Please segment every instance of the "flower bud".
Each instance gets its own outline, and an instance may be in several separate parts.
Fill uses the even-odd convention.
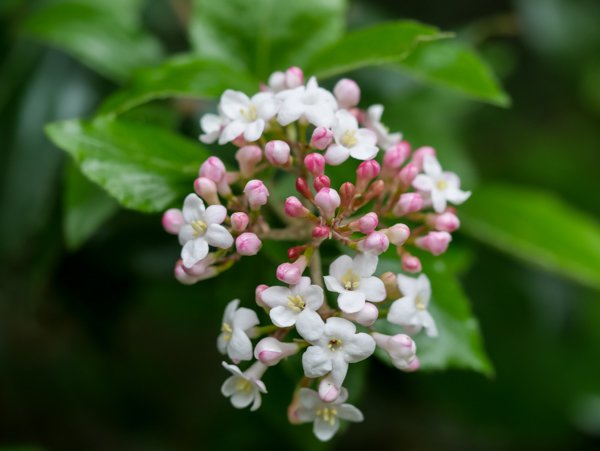
[[[309,214],[309,210],[305,207],[302,204],[298,198],[294,196],[289,196],[291,197],[286,198],[284,205],[284,210],[286,215],[290,217],[298,218],[305,217]]]
[[[361,325],[367,327],[369,327],[374,324],[378,317],[379,313],[377,307],[373,304],[369,302],[365,302],[365,304],[362,309],[355,313],[350,314],[344,313],[342,316]]]
[[[332,143],[333,139],[333,133],[330,129],[321,126],[316,128],[313,132],[310,143],[311,146],[319,150],[323,150],[327,148]]]
[[[278,92],[286,89],[286,76],[284,72],[280,71],[276,71],[271,74],[268,80],[268,85],[274,92]]]
[[[304,164],[307,170],[315,177],[323,174],[325,165],[325,158],[321,154],[317,153],[309,153],[304,159]]]
[[[181,283],[187,285],[191,285],[196,283],[201,280],[207,279],[217,275],[217,270],[211,265],[214,261],[210,254],[208,257],[192,266],[191,268],[186,268],[183,264],[183,262],[180,258],[176,263],[174,270],[175,278]]]
[[[243,232],[247,227],[249,222],[249,218],[247,214],[243,212],[236,212],[232,214],[230,219],[231,221],[232,230],[236,232]]]
[[[265,337],[257,343],[254,352],[255,358],[263,364],[267,366],[273,366],[283,359],[294,354],[298,351],[298,345],[295,343],[284,343],[272,337]]]
[[[345,182],[340,188],[341,202],[342,208],[345,209],[349,208],[354,200],[356,189],[353,184],[349,182]]]
[[[451,240],[452,240],[452,236],[448,232],[442,231],[432,231],[423,237],[415,238],[415,245],[420,248],[429,252],[435,256],[440,255],[446,251]]]
[[[313,195],[310,189],[306,180],[306,179],[300,177],[296,179],[296,188],[297,192],[307,199],[311,200],[313,199]]]
[[[238,162],[242,176],[246,178],[250,177],[253,175],[256,165],[261,161],[262,157],[262,152],[261,148],[255,145],[249,145],[240,148],[236,153],[235,157]]]
[[[269,194],[268,190],[262,181],[254,179],[256,180],[251,180],[245,185],[244,192],[248,200],[251,209],[256,210],[267,203]]]
[[[217,186],[214,181],[206,177],[198,177],[194,182],[194,191],[201,197],[209,204],[214,205],[220,204],[219,198],[217,192]]]
[[[432,147],[424,146],[426,147],[421,147],[416,150],[413,154],[412,161],[420,172],[423,168],[423,165],[425,156],[429,155],[435,157],[436,157],[436,151]]]
[[[301,246],[296,246],[289,248],[287,252],[288,260],[293,261],[297,260],[306,250],[306,246],[304,245],[299,245]]]
[[[420,262],[419,258],[412,255],[408,253],[404,253],[401,259],[402,269],[407,272],[413,273],[417,273],[421,272],[422,268],[421,262]]]
[[[416,212],[422,209],[424,205],[424,202],[420,194],[416,193],[403,193],[400,197],[393,210],[393,214],[397,216],[404,216],[404,215]]]
[[[200,177],[205,177],[209,179],[218,184],[224,179],[226,171],[225,167],[222,161],[217,157],[211,156],[201,165],[199,173]]]
[[[280,264],[277,268],[276,273],[276,277],[281,281],[290,285],[298,284],[307,265],[307,261],[304,256],[300,256],[294,263],[286,263]]]
[[[271,164],[276,165],[285,165],[289,162],[291,149],[288,143],[284,141],[278,140],[268,141],[265,147],[265,155],[267,159]]]
[[[285,83],[287,88],[290,89],[295,88],[303,84],[303,71],[299,68],[294,66],[287,69],[285,73]]]
[[[368,160],[359,164],[356,172],[357,178],[356,188],[358,192],[362,192],[367,186],[369,182],[379,175],[381,168],[378,162],[374,160]]]
[[[388,237],[391,243],[397,246],[404,244],[409,237],[411,232],[408,226],[404,224],[398,223],[384,231]]]
[[[323,188],[315,195],[315,203],[325,218],[329,219],[334,217],[336,209],[340,206],[340,202],[341,202],[339,194],[333,189],[329,188]]]
[[[401,296],[397,283],[397,278],[395,274],[391,272],[387,272],[378,277],[383,281],[386,291],[386,298],[395,300],[400,298]]]
[[[397,169],[401,167],[408,157],[411,151],[410,144],[406,141],[402,141],[386,150],[383,159],[383,164],[385,168],[393,169]]]
[[[333,92],[337,100],[339,106],[345,109],[349,109],[359,104],[360,98],[360,89],[356,82],[352,80],[344,78],[338,81],[334,88]]]
[[[165,211],[162,217],[162,225],[166,232],[174,235],[178,234],[181,227],[185,223],[183,216],[182,211],[176,208],[172,208]]]
[[[329,227],[322,225],[318,225],[313,228],[312,233],[312,237],[316,239],[328,238],[330,234],[330,230]]]
[[[453,213],[448,211],[438,215],[434,215],[431,223],[436,230],[440,231],[453,232],[457,230],[460,226],[460,221],[458,217]]]
[[[363,251],[367,252],[371,252],[376,254],[380,254],[384,252],[388,249],[389,245],[389,240],[387,236],[383,233],[378,231],[372,231],[366,238],[360,242],[360,246]]]
[[[231,143],[235,146],[239,148],[246,146],[248,143],[245,139],[243,135],[244,134],[241,134],[235,138]]]
[[[340,393],[340,387],[336,387],[333,382],[333,378],[329,375],[321,380],[319,384],[318,390],[318,394],[321,400],[321,401],[329,403],[335,401],[338,397]]]
[[[408,187],[410,186],[418,174],[419,170],[417,166],[413,163],[408,163],[405,167],[401,169],[397,176],[397,178],[403,186]]]
[[[317,192],[324,188],[330,188],[331,184],[329,177],[325,175],[321,175],[316,177],[313,183],[314,188]]]
[[[270,288],[265,284],[261,284],[256,287],[255,292],[255,300],[257,304],[261,307],[266,308],[268,307],[264,302],[262,299],[262,292],[263,292],[268,288]]]
[[[400,370],[409,372],[417,370],[419,367],[419,361],[416,355],[416,345],[412,338],[404,334],[398,334],[393,336],[389,336],[375,332],[371,334],[377,345],[386,351],[390,355],[393,365]]]
[[[241,255],[245,256],[249,256],[256,255],[262,247],[262,243],[256,234],[250,232],[246,232],[238,236],[235,241],[236,247],[237,252]]]
[[[350,223],[349,226],[352,230],[359,231],[364,234],[368,234],[375,230],[379,222],[377,214],[373,212],[371,212],[361,217],[361,218]]]
[[[364,202],[368,202],[375,198],[379,197],[385,188],[385,182],[382,180],[377,180],[371,184],[367,190],[364,195]]]

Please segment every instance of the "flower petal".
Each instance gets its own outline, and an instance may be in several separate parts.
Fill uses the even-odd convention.
[[[336,416],[333,422],[326,421],[320,416],[315,418],[313,425],[313,432],[318,439],[323,442],[330,440],[335,434],[339,428],[339,421]]]
[[[298,314],[289,308],[285,306],[277,306],[270,310],[269,315],[273,323],[278,327],[290,327],[297,323],[296,322]]]
[[[319,314],[314,311],[305,308],[296,318],[296,328],[299,334],[306,340],[310,342],[316,341],[323,335],[324,327],[324,323]]]
[[[243,307],[238,309],[235,313],[232,321],[232,325],[234,329],[239,329],[245,331],[259,324],[259,320],[257,315],[255,311],[248,308]]]
[[[200,197],[193,193],[186,196],[182,210],[183,217],[186,223],[190,223],[197,220],[202,218],[205,210],[205,206],[203,201]]]
[[[208,224],[220,224],[224,221],[227,214],[227,210],[224,206],[220,205],[210,205],[204,213],[203,217],[204,221]]]
[[[227,378],[221,387],[221,392],[224,396],[229,397],[233,395],[237,390],[236,388],[238,377],[236,376],[232,376],[228,378]]]
[[[337,408],[338,412],[338,417],[341,419],[353,422],[361,422],[364,420],[364,416],[360,410],[354,406],[349,404],[342,404]]]
[[[322,348],[315,346],[310,346],[304,353],[302,357],[302,362],[305,375],[312,378],[322,376],[331,371],[332,367],[332,361]]]
[[[222,145],[234,140],[245,131],[245,123],[239,120],[235,120],[228,124],[222,131],[218,141],[220,145]]]
[[[337,300],[339,308],[346,313],[355,313],[359,311],[364,307],[366,298],[365,293],[361,291],[352,291],[346,290],[339,295]]]
[[[414,305],[414,300],[407,297],[403,297],[393,302],[391,306],[387,316],[387,320],[391,323],[403,326],[406,325],[410,325],[413,318],[416,313],[416,309]]]
[[[354,324],[348,320],[341,318],[335,317],[331,317],[327,319],[325,329],[325,334],[330,337],[334,337],[342,340],[343,341],[353,336],[356,332],[356,328]]]
[[[323,289],[317,285],[310,285],[304,289],[300,290],[299,293],[302,297],[305,303],[307,308],[311,310],[318,310],[322,306],[324,299]]]
[[[213,246],[225,249],[231,247],[233,243],[233,238],[229,231],[221,225],[217,224],[210,224],[204,237],[208,243]]]
[[[183,264],[186,268],[190,268],[203,259],[208,255],[208,245],[207,241],[203,238],[198,238],[185,243],[181,252],[181,256]]]
[[[240,111],[248,108],[251,102],[247,95],[242,92],[228,89],[222,94],[219,105],[219,109],[224,115],[233,120],[239,118],[241,114]]]
[[[422,191],[428,192],[432,190],[434,186],[434,181],[429,175],[422,174],[417,175],[412,184],[415,189]]]
[[[352,263],[352,267],[357,274],[361,277],[368,277],[373,275],[376,270],[378,263],[378,259],[377,255],[367,252],[362,253],[358,253],[355,257]]]
[[[264,130],[265,126],[265,121],[260,118],[246,125],[244,133],[244,137],[246,141],[251,142],[258,140],[261,136]]]
[[[249,337],[239,328],[234,328],[231,339],[228,345],[227,349],[228,355],[232,361],[237,362],[244,360],[252,360],[252,344]]]
[[[336,144],[331,144],[328,148],[324,155],[327,163],[333,166],[337,166],[347,160],[350,155],[350,151],[346,147]]]
[[[329,268],[329,274],[339,280],[350,270],[353,269],[353,261],[351,257],[347,255],[342,255],[332,262]]]
[[[423,161],[423,166],[424,172],[428,175],[436,177],[442,175],[442,169],[436,157],[429,154],[424,156]]]
[[[331,276],[324,276],[325,285],[329,291],[339,293],[343,293],[345,290],[341,284],[335,277]]]
[[[364,360],[374,353],[376,344],[373,338],[369,335],[365,333],[358,333],[344,342],[343,348],[346,360],[349,363],[355,363]]]
[[[230,400],[232,404],[235,408],[240,409],[244,408],[248,406],[253,402],[254,398],[254,393],[245,391],[237,391],[231,396]]]
[[[386,299],[386,292],[385,287],[381,279],[377,277],[371,276],[373,277],[361,278],[359,290],[365,294],[367,301],[374,302],[380,302]]]
[[[272,308],[279,306],[285,306],[289,303],[288,297],[292,293],[290,289],[282,286],[273,286],[264,290],[261,294],[261,298],[265,304]]]

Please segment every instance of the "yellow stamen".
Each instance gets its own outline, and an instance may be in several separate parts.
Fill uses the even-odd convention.
[[[249,122],[252,122],[256,120],[258,116],[256,107],[252,104],[247,108],[242,108],[240,109],[240,113],[244,119],[245,119]]]
[[[341,348],[343,343],[342,340],[341,340],[337,338],[331,338],[327,346],[329,349],[330,350],[334,352],[340,349]]]
[[[223,332],[223,337],[225,341],[229,341],[231,339],[233,330],[232,330],[231,326],[227,323],[223,323],[221,329],[222,334]]]
[[[287,296],[288,300],[289,300],[288,305],[288,307],[290,307],[293,311],[298,312],[302,311],[305,307],[305,303],[302,297],[298,295],[291,295]]]
[[[421,294],[418,294],[415,300],[415,307],[419,310],[426,310],[427,307],[426,302]]]
[[[235,387],[237,391],[247,392],[251,392],[252,390],[252,383],[248,380],[240,377],[236,382]]]
[[[342,276],[341,281],[342,285],[345,289],[350,291],[355,290],[360,287],[360,277],[350,269]]]
[[[346,147],[351,147],[357,144],[358,140],[356,136],[356,132],[353,130],[347,130],[342,136],[341,140],[340,140],[342,144]]]
[[[443,191],[448,187],[448,183],[443,179],[438,179],[435,184],[438,190]]]
[[[196,220],[191,223],[191,225],[194,231],[194,237],[198,238],[199,237],[204,235],[206,231],[208,226],[207,226],[206,222],[205,222],[201,220]]]
[[[316,415],[322,417],[324,421],[333,426],[335,423],[336,418],[338,413],[337,409],[336,409],[332,407],[324,407],[316,411]]]

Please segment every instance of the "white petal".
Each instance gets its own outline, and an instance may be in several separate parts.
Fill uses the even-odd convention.
[[[355,116],[346,110],[340,110],[335,113],[336,122],[335,129],[340,131],[341,135],[347,131],[356,131],[358,128],[358,123]]]
[[[259,324],[259,320],[257,315],[255,311],[248,308],[243,307],[238,309],[235,313],[231,324],[234,329],[239,329],[245,331]]]
[[[324,328],[324,324],[319,314],[314,311],[305,308],[296,318],[296,328],[299,334],[306,340],[311,342],[319,339],[323,334]]]
[[[204,203],[200,197],[193,193],[186,196],[182,210],[183,217],[186,223],[190,223],[202,218],[204,213],[205,209]]]
[[[250,103],[250,99],[243,93],[239,91],[230,90],[226,90],[223,94],[220,100],[219,108],[225,116],[233,120],[239,118],[241,114],[240,111],[247,108]]]
[[[243,133],[246,127],[245,123],[239,120],[235,120],[227,125],[225,127],[222,131],[218,141],[220,145],[222,145],[234,140]]]
[[[354,335],[351,339],[345,341],[343,345],[343,350],[345,354],[346,360],[349,363],[355,363],[364,360],[373,354],[376,344],[373,338],[369,335],[365,333],[359,333]]]
[[[375,272],[377,267],[378,261],[377,255],[367,252],[362,253],[358,253],[355,257],[352,264],[354,271],[361,277],[367,277],[372,276]]]
[[[231,247],[233,243],[233,238],[229,231],[222,226],[218,224],[210,224],[204,237],[208,243],[213,246],[225,249]]]
[[[392,323],[403,326],[406,325],[410,325],[413,319],[416,312],[416,309],[414,305],[414,301],[409,298],[405,297],[397,300],[393,302],[391,306],[387,316],[387,320]]]
[[[344,356],[340,353],[336,357],[332,362],[332,370],[330,374],[332,380],[335,386],[341,387],[344,381],[348,371],[348,363],[344,360]]]
[[[431,192],[431,199],[434,210],[438,213],[442,213],[446,209],[447,203],[446,198],[444,193],[434,188]]]
[[[227,350],[228,341],[225,334],[220,334],[217,339],[217,347],[219,352],[224,355],[226,354]]]
[[[225,309],[223,319],[223,323],[228,323],[226,324],[232,325],[235,315],[235,313],[239,305],[240,301],[239,299],[234,299],[228,303]]]
[[[328,107],[325,103],[319,102],[317,105],[311,106],[305,109],[304,115],[309,122],[317,127],[330,127],[334,121],[334,114],[333,110]]]
[[[427,306],[431,297],[431,286],[430,282],[428,278],[425,274],[420,274],[416,281],[417,292],[420,297],[422,302]]]
[[[242,330],[238,328],[234,328],[231,339],[229,342],[227,349],[228,356],[230,357],[232,361],[237,362],[244,360],[252,360],[252,344],[249,338]]]
[[[330,440],[335,434],[339,428],[339,421],[336,417],[333,424],[324,420],[321,416],[316,417],[313,425],[313,432],[318,439],[323,442]]]
[[[230,399],[231,402],[234,407],[240,409],[244,408],[250,405],[254,400],[254,393],[245,391],[238,391],[232,395]]]
[[[274,307],[287,305],[289,301],[287,297],[291,294],[291,290],[285,287],[279,286],[273,286],[268,288],[261,293],[261,298],[265,304],[272,308]]]
[[[419,318],[422,325],[426,330],[427,335],[430,337],[438,337],[438,332],[435,321],[431,315],[428,311],[423,311],[419,313]]]
[[[383,301],[386,297],[386,292],[385,287],[381,279],[377,277],[361,278],[359,290],[363,292],[366,296],[366,300],[372,302],[378,302]]]
[[[346,147],[336,144],[331,144],[328,148],[325,154],[325,158],[327,163],[333,166],[336,166],[342,163],[348,159],[350,155],[350,151]]]
[[[265,121],[260,118],[246,125],[244,133],[244,137],[246,141],[252,142],[258,140],[261,136],[264,130],[265,125]]]
[[[448,188],[446,191],[446,199],[454,204],[459,205],[465,202],[471,195],[471,191],[463,191],[457,188]]]
[[[434,186],[434,180],[430,176],[423,174],[419,174],[414,180],[412,184],[414,188],[418,190],[428,192],[432,190]]]
[[[384,109],[383,105],[379,104],[375,104],[375,105],[370,106],[367,111],[368,116],[371,121],[376,122],[380,122]]]
[[[329,274],[339,280],[350,270],[353,269],[353,261],[351,257],[347,255],[342,255],[332,262],[329,268]]]
[[[297,120],[301,117],[304,112],[304,107],[297,98],[293,97],[289,97],[284,103],[281,107],[279,112],[277,116],[277,120],[281,125],[285,126]]]
[[[438,176],[442,174],[442,169],[436,157],[428,154],[424,156],[423,163],[423,167],[426,174],[432,176]]]
[[[254,402],[252,405],[250,409],[251,411],[255,411],[259,409],[261,405],[262,401],[262,398],[259,392],[257,391],[255,391],[254,396]]]
[[[232,377],[227,378],[221,387],[221,392],[223,395],[227,397],[231,396],[237,391],[236,387],[239,377],[235,376],[230,376]]]
[[[342,293],[346,291],[341,284],[335,277],[331,276],[324,276],[325,285],[329,291],[338,293]]]
[[[190,268],[203,259],[207,256],[209,250],[207,241],[203,238],[197,238],[187,242],[183,247],[181,252],[181,256],[183,264],[186,268]]]
[[[208,224],[220,224],[224,221],[227,214],[227,210],[224,206],[220,205],[210,205],[206,210],[203,216],[203,220]]]
[[[332,367],[332,363],[330,359],[323,349],[317,346],[310,346],[304,353],[302,357],[302,362],[305,375],[312,378],[322,376],[331,371]]]
[[[342,404],[337,408],[338,412],[338,417],[341,419],[353,422],[361,422],[364,420],[364,416],[360,410],[354,406],[349,404]]]
[[[301,290],[299,293],[302,297],[306,305],[306,308],[312,310],[318,310],[322,306],[324,299],[323,289],[317,285],[311,285],[306,288]]]
[[[269,314],[272,321],[276,326],[281,327],[289,327],[293,326],[296,322],[297,316],[298,314],[289,308],[284,306],[277,306],[270,310]]]
[[[183,245],[189,241],[195,239],[195,232],[193,228],[190,224],[183,224],[179,231],[178,238],[180,244]]]
[[[215,132],[219,132],[222,124],[223,120],[220,116],[213,114],[205,114],[200,120],[200,124],[203,131],[207,134],[211,134]]]
[[[364,307],[366,298],[365,294],[361,291],[350,291],[346,290],[338,296],[338,305],[341,310],[346,313],[355,313],[359,311]]]
[[[350,156],[356,159],[361,160],[370,160],[374,158],[377,154],[379,150],[377,146],[368,144],[358,143],[358,144],[350,148]]]
[[[397,274],[397,284],[400,291],[405,297],[415,298],[419,292],[421,288],[421,283],[418,279],[401,274]],[[425,278],[427,276],[423,275]]]
[[[327,319],[325,329],[325,334],[329,337],[334,337],[342,340],[343,341],[348,338],[352,337],[355,333],[356,329],[355,325],[351,322],[342,318],[332,317]]]

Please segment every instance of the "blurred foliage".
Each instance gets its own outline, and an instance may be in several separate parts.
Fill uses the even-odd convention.
[[[501,0],[490,2],[459,0],[451,6],[437,0],[412,1],[328,1],[46,0],[6,0],[0,3],[0,164],[0,367],[0,441],[2,450],[90,450],[257,449],[393,449],[592,450],[600,447],[600,294],[571,280],[597,287],[600,273],[598,178],[600,143],[600,6],[596,0]],[[315,73],[338,75],[349,68],[363,88],[364,103],[384,103],[384,121],[416,145],[435,145],[445,166],[460,173],[474,198],[464,206],[463,233],[455,238],[456,251],[432,265],[431,274],[438,320],[461,337],[457,343],[419,343],[432,367],[467,367],[494,374],[491,378],[465,371],[402,374],[380,362],[352,366],[348,380],[367,419],[326,446],[315,441],[308,426],[289,426],[284,415],[299,366],[292,360],[265,375],[270,392],[259,412],[234,411],[218,390],[225,375],[213,345],[225,301],[238,297],[250,303],[257,282],[274,283],[273,262],[285,256],[285,245],[273,246],[219,278],[188,288],[172,280],[172,265],[179,251],[175,241],[160,230],[160,216],[117,210],[115,201],[82,176],[82,172],[130,208],[157,211],[182,197],[204,152],[196,139],[199,113],[228,85],[247,90],[270,72],[292,64],[310,65]],[[464,97],[507,106],[507,98],[487,66],[500,76],[514,103],[509,110],[483,105]],[[46,123],[69,119],[49,126],[49,134],[80,166],[71,165],[42,133]],[[139,182],[151,178],[152,193]],[[419,20],[439,28],[397,20]],[[457,31],[458,39],[449,39],[446,30]],[[424,43],[424,35],[443,39]],[[290,188],[282,179],[280,193]],[[343,37],[346,17],[350,32]]]

